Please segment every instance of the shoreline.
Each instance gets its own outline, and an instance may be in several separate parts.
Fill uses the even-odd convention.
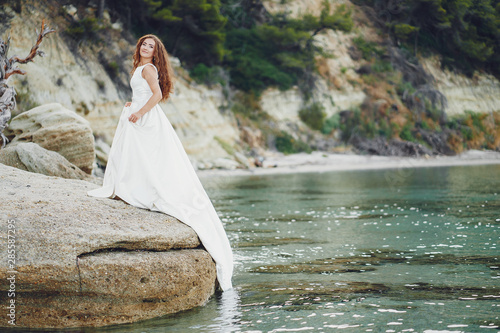
[[[367,170],[394,169],[425,167],[463,166],[500,164],[500,152],[491,151],[469,150],[459,155],[451,156],[402,157],[392,156],[360,155],[351,154],[329,153],[315,151],[310,154],[302,153],[287,155],[276,153],[266,158],[263,163],[263,167],[256,167],[249,169],[219,169],[197,170],[198,177],[236,176],[246,176],[301,173],[306,173],[310,172],[319,173],[334,171]]]

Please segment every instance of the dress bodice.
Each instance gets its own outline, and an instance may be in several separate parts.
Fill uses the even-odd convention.
[[[130,83],[132,90],[132,103],[136,103],[142,106],[146,103],[153,94],[150,88],[148,83],[142,76],[142,72],[145,66],[151,66],[155,68],[156,72],[158,72],[155,66],[151,64],[147,64],[142,66],[137,67],[132,76]]]

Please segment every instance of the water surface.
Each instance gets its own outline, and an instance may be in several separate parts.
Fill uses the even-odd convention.
[[[253,176],[217,177],[202,180],[224,224],[234,249],[235,259],[234,291],[214,296],[206,306],[181,313],[130,325],[84,330],[99,332],[322,332],[496,332],[500,325],[499,235],[500,219],[500,165],[451,167]]]

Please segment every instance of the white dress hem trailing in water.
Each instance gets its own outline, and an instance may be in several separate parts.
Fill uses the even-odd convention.
[[[131,114],[141,109],[153,94],[147,82],[142,76],[143,66],[137,67],[130,81],[133,93],[132,104],[122,110],[109,155],[102,187],[88,192],[89,196],[113,198],[117,196],[129,204],[137,207],[165,213],[174,217],[191,227],[195,231],[206,250],[210,253],[216,264],[218,281],[223,291],[232,288],[233,257],[229,241],[222,224],[191,163],[174,129],[158,104],[145,114],[134,124],[127,119]]]

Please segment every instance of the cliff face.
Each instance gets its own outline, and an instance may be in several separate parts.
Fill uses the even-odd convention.
[[[68,38],[63,36],[64,25],[58,17],[54,18],[49,12],[51,8],[39,4],[35,7],[27,4],[22,7],[22,12],[17,13],[6,7],[9,19],[0,33],[12,36],[9,55],[18,55],[22,57],[28,54],[37,37],[35,30],[40,28],[42,19],[46,19],[46,23],[58,31],[44,38],[41,47],[47,57],[35,59],[35,62],[19,66],[28,73],[24,76],[12,76],[8,84],[16,88],[20,101],[17,112],[22,112],[33,106],[56,102],[69,109],[74,110],[90,122],[94,135],[111,144],[119,116],[126,101],[131,100],[131,91],[129,85],[129,72],[132,67],[131,58],[135,45],[120,35],[118,31],[109,31],[110,38],[97,48],[88,42],[68,42]],[[238,150],[239,132],[232,114],[218,111],[226,102],[221,88],[209,88],[192,82],[181,67],[178,59],[172,58],[172,63],[177,76],[174,94],[168,102],[161,105],[194,163],[208,161],[230,156],[221,146],[220,141],[227,142]],[[107,67],[113,62],[118,68],[114,76]]]
[[[476,74],[471,78],[441,68],[439,61],[434,58],[422,59],[422,66],[436,79],[436,87],[446,96],[448,103],[447,114],[452,115],[457,114],[461,114],[465,111],[482,112],[482,113],[496,111],[500,111],[500,83],[494,76],[486,74]]]
[[[47,24],[59,31],[43,40],[42,47],[47,56],[21,67],[27,71],[27,76],[13,76],[9,83],[16,87],[23,106],[57,102],[77,112],[89,121],[95,136],[110,144],[124,103],[132,97],[128,83],[134,41],[130,38],[124,38],[116,24],[112,24],[105,42],[97,46],[88,41],[70,41],[62,34],[67,25],[63,22],[70,14],[70,10],[59,9],[61,14],[56,15],[50,14],[54,9],[36,2],[24,4],[20,13],[15,12],[7,7],[8,17],[0,32],[12,36],[10,54],[26,55],[36,37],[34,30],[38,29],[43,18],[48,18]],[[231,149],[242,152],[248,146],[240,140],[240,129],[231,111],[225,111],[229,102],[221,87],[209,87],[193,82],[177,60],[173,58],[172,62],[178,78],[174,93],[168,102],[161,105],[175,129],[194,164],[201,168],[221,158],[232,158]],[[364,13],[348,1],[334,1],[332,7],[343,3],[353,8],[353,15],[356,26],[353,32],[325,31],[315,37],[318,44],[331,54],[332,58],[318,58],[319,75],[313,93],[315,101],[323,105],[328,116],[343,110],[359,106],[366,97],[361,76],[356,71],[364,64],[364,60],[352,56],[353,38],[360,35],[368,41],[380,41],[380,37]],[[421,59],[423,67],[436,78],[436,85],[448,99],[447,113],[456,114],[468,110],[476,112],[500,111],[500,82],[492,76],[480,74],[471,79],[441,69],[436,59]],[[305,105],[299,90],[295,88],[283,92],[272,88],[264,92],[260,102],[263,110],[277,120],[278,126],[293,132],[293,126],[305,127],[298,117],[298,111]],[[319,14],[323,0],[300,0],[292,1],[266,0],[263,5],[272,13],[287,11],[296,16],[308,13]]]
[[[317,44],[330,54],[332,58],[318,59],[320,79],[314,92],[314,99],[323,105],[328,116],[337,112],[358,106],[362,103],[366,96],[360,84],[360,75],[354,71],[363,65],[363,60],[354,60],[349,51],[354,45],[353,38],[360,35],[368,41],[380,42],[381,38],[368,17],[364,14],[360,8],[345,0],[330,1],[333,9],[342,3],[352,8],[355,27],[352,32],[347,33],[339,31],[327,31],[315,37]],[[436,88],[444,94],[448,101],[448,106],[445,112],[450,115],[462,113],[467,110],[484,113],[496,111],[500,111],[500,81],[491,75],[480,73],[471,78],[441,68],[439,61],[435,58],[421,58],[420,61],[427,72],[433,76],[436,81]],[[297,113],[301,106],[302,100],[300,95],[296,89],[280,93],[272,88],[264,93],[262,101],[264,110],[280,120],[288,119],[294,121],[299,121]],[[307,13],[319,16],[322,6],[323,0],[300,0],[283,2],[279,0],[263,0],[266,10],[274,14],[282,12],[286,12],[293,17],[299,17]]]

